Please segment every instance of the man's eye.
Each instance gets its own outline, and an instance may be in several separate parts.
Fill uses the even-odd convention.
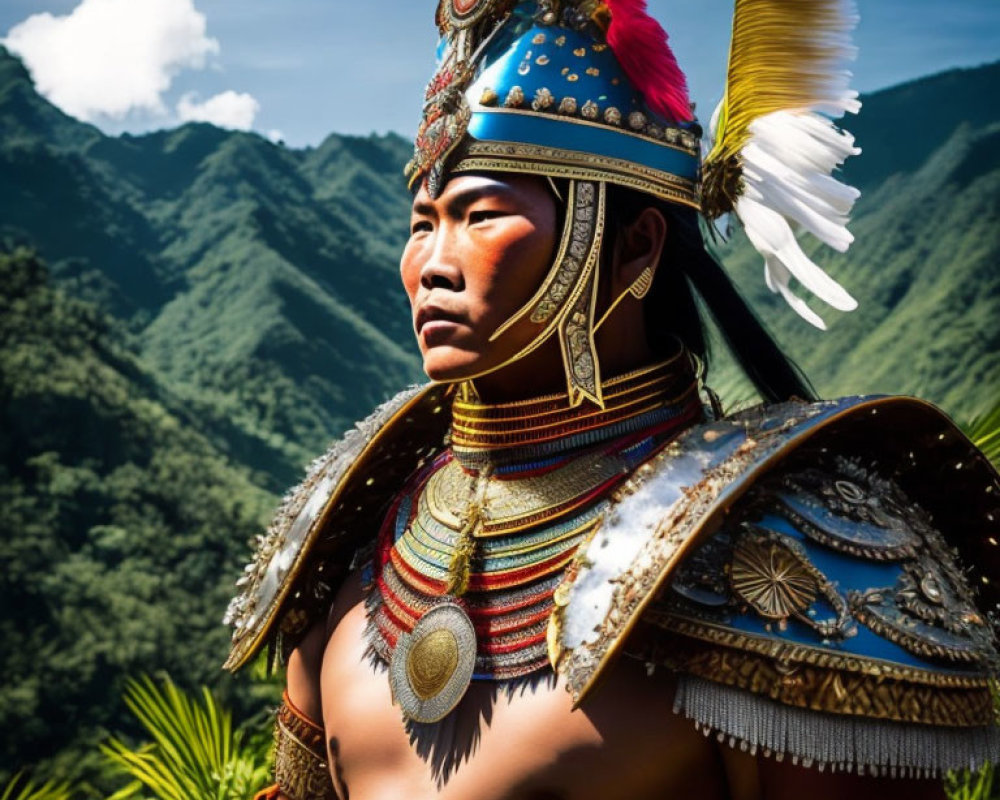
[[[433,230],[431,223],[426,220],[421,220],[413,223],[411,226],[411,235],[421,232],[429,232]]]
[[[478,210],[470,212],[469,217],[469,223],[474,224],[503,216],[504,212],[497,210]]]

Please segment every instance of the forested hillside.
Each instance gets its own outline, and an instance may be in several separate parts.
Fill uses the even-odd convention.
[[[230,702],[247,707],[246,695],[219,671],[228,636],[219,621],[248,544],[282,491],[331,437],[420,374],[396,267],[410,202],[399,173],[410,147],[400,136],[330,137],[319,146],[295,151],[254,135],[195,124],[141,136],[110,137],[59,112],[37,94],[21,64],[0,49],[0,562],[0,671],[0,780],[19,766],[57,756],[68,774],[108,729],[124,725],[119,695],[124,676],[166,668],[182,683],[206,682],[230,692]],[[726,264],[776,334],[825,395],[873,391],[922,393],[964,418],[1000,397],[1000,118],[999,65],[935,76],[868,96],[861,116],[848,122],[866,153],[849,164],[845,175],[864,191],[852,229],[858,240],[848,255],[820,253],[817,258],[860,299],[861,308],[848,316],[821,309],[831,330],[815,332],[765,291],[760,260],[738,236],[722,249]],[[711,380],[733,401],[744,395],[722,358]]]
[[[332,135],[315,149],[291,150],[250,133],[229,132],[202,123],[142,136],[107,137],[58,111],[37,94],[20,62],[0,50],[0,235],[37,248],[59,283],[75,296],[90,299],[127,326],[145,363],[195,410],[209,407],[227,420],[226,428],[208,431],[237,458],[274,476],[273,490],[288,484],[333,432],[340,430],[419,375],[405,299],[399,289],[397,262],[406,227],[409,200],[400,173],[410,145],[398,136],[355,138]]]
[[[125,716],[121,696],[125,676],[160,669],[200,682],[219,684],[219,660],[227,645],[227,634],[219,623],[231,581],[245,555],[245,542],[260,528],[274,499],[198,433],[183,409],[122,344],[114,323],[90,302],[74,299],[50,285],[44,266],[24,252],[0,256],[0,538],[0,671],[0,784],[13,768],[62,752],[70,759],[94,750],[94,743]]]

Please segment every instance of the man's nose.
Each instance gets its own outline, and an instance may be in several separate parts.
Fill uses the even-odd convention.
[[[454,244],[447,230],[440,230],[435,238],[433,250],[421,269],[420,278],[421,286],[426,290],[440,288],[452,291],[460,291],[463,287],[463,278]]]

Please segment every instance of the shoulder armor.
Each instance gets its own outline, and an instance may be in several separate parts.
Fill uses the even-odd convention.
[[[432,385],[413,388],[398,394],[357,425],[310,466],[306,479],[285,497],[265,535],[258,538],[256,554],[237,584],[239,591],[230,604],[225,621],[233,627],[232,648],[224,667],[234,671],[246,664],[266,643],[277,644],[285,657],[314,620],[325,614],[357,548],[373,543],[389,503],[409,475],[440,452],[448,425],[447,386]]]
[[[554,625],[561,645],[559,665],[578,703],[637,625],[664,633],[631,639],[629,649],[643,641],[641,656],[654,663],[666,663],[684,673],[677,707],[708,729],[753,746],[834,764],[938,771],[983,762],[1000,755],[989,683],[997,668],[991,628],[981,609],[997,603],[990,576],[998,576],[998,476],[991,466],[943,414],[922,401],[891,397],[783,404],[694,428],[638,473],[581,558]],[[887,741],[908,743],[908,756],[877,751]],[[956,547],[977,572],[969,577],[960,569]],[[982,590],[978,609],[969,586],[970,579]],[[879,719],[881,734],[857,725]],[[812,744],[798,749],[786,746],[792,738]],[[885,725],[901,728],[887,739]]]

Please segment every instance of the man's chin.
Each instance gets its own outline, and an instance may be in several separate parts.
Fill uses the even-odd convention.
[[[479,354],[450,348],[436,347],[427,352],[423,359],[423,368],[428,378],[436,382],[457,382],[483,373],[488,367]]]

